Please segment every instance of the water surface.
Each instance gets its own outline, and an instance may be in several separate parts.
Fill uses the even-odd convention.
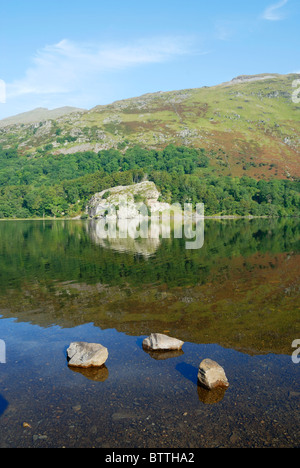
[[[205,220],[202,249],[186,250],[185,238],[127,239],[101,239],[96,221],[9,221],[0,223],[0,337],[6,344],[6,362],[0,364],[0,447],[135,447],[160,448],[235,447],[299,447],[299,429],[300,365],[292,361],[292,342],[299,337],[299,224],[297,220],[255,220]],[[66,350],[71,341],[99,342],[109,349],[109,358],[102,369],[84,372],[70,369],[67,364]],[[200,361],[209,356],[224,367],[230,384],[228,391],[206,392],[197,385],[197,373]],[[184,340],[183,352],[176,355],[154,356],[142,350],[142,340],[152,332],[165,333]]]

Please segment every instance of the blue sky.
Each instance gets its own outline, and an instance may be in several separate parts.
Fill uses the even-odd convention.
[[[283,74],[300,71],[299,46],[300,0],[212,0],[208,1],[196,0],[109,0],[44,0],[12,0],[1,5],[0,26],[0,118],[41,107],[54,108],[68,105],[90,109],[94,106],[151,92],[210,86],[224,82],[242,74],[273,73]]]

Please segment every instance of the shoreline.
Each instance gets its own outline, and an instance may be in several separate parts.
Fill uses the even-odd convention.
[[[214,219],[218,220],[223,219],[233,220],[240,219],[272,219],[293,218],[299,218],[299,216],[279,216],[275,217],[263,216],[257,216],[247,215],[243,216],[237,215],[212,215],[208,216],[203,216],[196,219]],[[72,218],[62,218],[48,217],[46,218],[0,218],[0,222],[3,221],[85,221],[98,220],[91,218],[80,218],[76,217]],[[151,221],[151,216],[149,216],[149,217]]]

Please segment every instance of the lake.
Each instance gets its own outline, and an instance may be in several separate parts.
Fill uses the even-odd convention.
[[[294,219],[204,219],[202,242],[199,248],[187,249],[187,238],[159,234],[152,238],[104,238],[99,235],[99,222],[86,220],[0,221],[0,447],[71,447],[135,448],[300,447],[300,365],[294,340],[300,339],[299,308],[300,223]],[[80,370],[68,367],[66,351],[72,341],[96,342],[108,347],[109,357],[101,369]],[[230,385],[227,390],[206,391],[197,384],[198,365],[205,358],[213,359],[224,368]],[[181,353],[159,355],[143,351],[142,340],[154,331],[184,340]]]

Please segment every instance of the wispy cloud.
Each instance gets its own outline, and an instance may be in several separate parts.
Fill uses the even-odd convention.
[[[285,17],[283,12],[279,10],[288,3],[288,0],[281,0],[281,1],[275,4],[273,4],[268,7],[267,7],[262,16],[263,19],[271,21],[277,21],[281,20]]]
[[[217,20],[215,23],[214,27],[214,31],[216,39],[223,41],[226,41],[231,39],[234,34],[235,31],[233,26],[230,22],[223,20]]]
[[[192,39],[185,37],[161,37],[138,41],[134,44],[125,45],[111,44],[81,44],[65,39],[54,45],[49,45],[38,51],[32,60],[32,64],[25,72],[23,77],[7,84],[7,99],[19,96],[70,93],[88,86],[91,81],[103,76],[107,73],[114,72],[148,64],[164,63],[177,57],[191,53]]]

